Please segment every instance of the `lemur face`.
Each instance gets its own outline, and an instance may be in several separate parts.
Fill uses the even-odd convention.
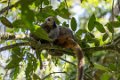
[[[52,28],[53,27],[54,27],[55,22],[53,17],[48,17],[48,19],[47,17],[45,21],[48,26]]]

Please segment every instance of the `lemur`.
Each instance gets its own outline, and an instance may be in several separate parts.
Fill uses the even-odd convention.
[[[57,25],[53,17],[49,17],[45,19],[44,23],[40,25],[48,34],[49,38],[51,38],[53,40],[53,44],[66,48],[68,48],[72,49],[76,56],[78,61],[77,68],[77,79],[75,80],[83,80],[83,74],[84,60],[84,55],[82,50],[78,43],[74,40],[74,36],[71,30],[68,28],[60,26]],[[31,36],[37,40],[39,40],[39,38],[33,35]]]

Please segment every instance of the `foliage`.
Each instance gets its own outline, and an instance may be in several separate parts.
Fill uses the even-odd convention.
[[[10,4],[8,0],[2,0],[1,2],[0,0],[0,5],[4,5],[3,6],[0,11],[1,17],[0,15],[0,20],[3,25],[7,27],[7,31],[6,32],[22,34],[22,33],[26,34],[26,31],[30,30],[29,31],[37,36],[42,39],[49,41],[52,41],[48,37],[47,33],[38,25],[44,22],[45,18],[51,16],[55,17],[57,24],[62,24],[62,26],[69,27],[69,25],[75,36],[76,41],[78,42],[83,49],[85,54],[86,62],[84,72],[85,74],[84,79],[87,80],[108,80],[112,79],[115,80],[119,80],[120,78],[120,73],[119,75],[120,69],[120,64],[119,59],[120,61],[120,55],[117,51],[117,48],[114,46],[116,51],[107,50],[104,46],[113,44],[116,40],[114,38],[119,37],[120,17],[118,15],[114,18],[117,20],[109,21],[102,17],[108,14],[106,13],[110,13],[111,9],[108,6],[108,5],[112,4],[110,0],[92,0],[94,1],[89,0],[85,0],[80,4],[82,8],[86,10],[86,14],[90,16],[85,16],[84,12],[82,17],[77,17],[81,20],[79,21],[74,17],[70,17],[74,15],[70,11],[72,4],[69,3],[75,0],[68,1],[70,0],[64,1],[59,0],[55,2],[52,0],[10,0]],[[3,60],[7,62],[6,63],[5,69],[10,70],[9,77],[10,79],[15,80],[19,79],[34,80],[51,80],[55,79],[60,80],[73,80],[75,79],[76,69],[74,64],[78,63],[77,62],[76,60],[73,56],[65,55],[61,56],[61,58],[49,55],[52,53],[54,53],[54,51],[50,52],[47,52],[46,48],[42,48],[37,53],[37,49],[35,50],[31,50],[31,47],[27,46],[20,46],[13,48],[9,51],[9,54],[11,54],[7,60]],[[27,42],[25,41],[27,40],[3,40],[0,42],[2,46],[9,45],[13,43]],[[3,77],[0,72],[0,79],[7,79],[7,74],[6,76],[5,72]],[[104,50],[102,52],[101,50],[101,46],[102,46]],[[93,48],[93,51],[88,50],[89,47],[89,49]],[[95,48],[99,48],[97,53]],[[55,4],[59,3],[55,9],[56,5],[52,5]],[[101,7],[97,6],[99,5],[103,6]],[[9,8],[3,8],[7,6]],[[64,60],[60,59],[62,58],[66,59]],[[0,58],[1,61],[3,59],[1,58]],[[79,24],[80,22],[80,26],[79,28]],[[118,47],[119,49],[119,45],[117,45]],[[91,10],[94,9],[95,7],[95,10]],[[53,1],[53,3],[50,2]],[[95,4],[93,5],[90,4]],[[103,9],[101,8],[104,7]],[[64,72],[62,73],[59,72]]]

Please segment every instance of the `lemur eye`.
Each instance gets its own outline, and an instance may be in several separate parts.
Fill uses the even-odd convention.
[[[48,17],[48,21],[52,21],[49,19]]]

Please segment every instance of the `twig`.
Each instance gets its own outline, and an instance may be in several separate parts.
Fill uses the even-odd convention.
[[[19,1],[14,4],[10,6],[8,6],[4,8],[0,11],[0,15],[7,11],[7,10],[17,6],[18,5],[20,1]]]
[[[81,4],[83,0],[80,0],[80,2]]]
[[[9,10],[10,4],[10,0],[8,0],[8,2],[7,11],[5,17],[7,15]]]
[[[67,1],[65,0],[64,0],[67,8],[68,9]]]
[[[112,5],[112,23],[114,20],[114,0],[113,0]],[[114,33],[112,33],[112,42],[114,38]],[[114,28],[113,27],[113,29],[114,29]]]
[[[43,80],[44,80],[48,77],[52,75],[53,74],[60,73],[64,74],[62,73],[67,74],[67,72],[53,72],[49,74],[42,79]]]
[[[0,67],[4,69],[6,67],[2,65],[2,63],[0,63]]]
[[[9,70],[7,69],[4,76],[3,75],[3,80],[5,80],[5,78],[7,75]]]
[[[42,70],[43,66],[41,55],[41,50],[36,50],[36,54],[38,59],[40,63],[40,70],[41,68]]]
[[[44,1],[40,0],[41,1],[40,8],[40,12],[42,12],[42,2]]]
[[[74,65],[72,66],[77,66],[75,64],[62,58],[60,56],[60,59],[68,63]]]
[[[114,21],[114,0],[113,0],[112,5],[112,21]]]
[[[117,3],[118,7],[120,13],[120,0],[117,1],[118,5]]]
[[[41,56],[41,52],[40,55],[39,59],[40,63],[40,69],[44,68],[43,67],[42,59]]]

